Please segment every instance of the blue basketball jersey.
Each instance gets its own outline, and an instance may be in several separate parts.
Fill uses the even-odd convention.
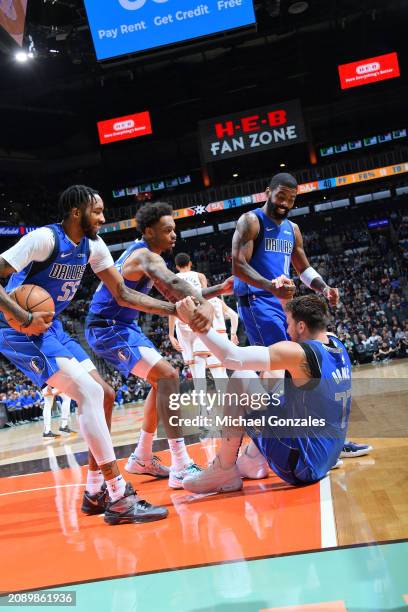
[[[310,340],[300,343],[307,355],[311,350],[317,366],[316,378],[312,379],[310,387],[297,388],[289,379],[285,379],[285,407],[296,417],[305,418],[309,417],[324,421],[325,425],[312,427],[308,431],[308,438],[296,438],[296,445],[305,461],[317,471],[317,478],[324,476],[327,470],[327,464],[333,465],[337,459],[344,443],[349,419],[351,404],[351,362],[346,349],[337,337],[329,335],[330,343],[324,344],[315,340]],[[308,362],[312,362],[309,355]]]
[[[260,274],[265,278],[271,280],[283,274],[289,277],[292,252],[295,244],[295,238],[293,225],[290,221],[286,219],[279,225],[277,224],[265,214],[261,208],[252,211],[259,219],[260,230],[258,236],[254,242],[254,248],[252,256],[248,263]],[[236,296],[243,296],[253,294],[271,294],[262,289],[253,286],[235,277],[234,284],[234,292]],[[282,311],[282,307],[278,298],[271,296],[276,302],[276,306]]]
[[[100,283],[95,293],[90,306],[89,314],[99,318],[115,320],[125,323],[131,323],[139,318],[139,311],[133,308],[125,307],[120,306],[104,284]],[[122,254],[115,264],[115,266],[121,274],[123,265],[130,255],[137,250],[143,248],[149,249],[148,243],[143,240],[135,240]],[[148,294],[153,286],[153,282],[145,275],[140,280],[136,281],[125,280],[126,286],[141,293]]]
[[[23,284],[32,284],[40,286],[50,293],[54,301],[56,315],[62,312],[70,303],[74,297],[79,287],[89,259],[90,252],[89,239],[84,237],[78,245],[72,242],[65,232],[61,224],[48,225],[54,235],[54,248],[48,259],[43,262],[32,262],[19,272],[14,273],[10,278],[5,290],[9,293]]]
[[[342,343],[334,336],[329,336],[331,342],[327,344],[312,340],[300,343],[306,354],[313,377],[306,386],[296,387],[288,374],[285,380],[285,397],[282,409],[268,408],[268,412],[279,417],[304,421],[306,425],[300,423],[302,433],[298,435],[295,428],[287,428],[287,433],[283,430],[267,426],[259,432],[247,431],[271,467],[282,479],[293,484],[303,484],[320,480],[335,464],[343,447],[346,435],[351,405],[351,364],[347,351]]]

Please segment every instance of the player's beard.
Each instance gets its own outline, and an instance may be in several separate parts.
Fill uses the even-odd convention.
[[[281,213],[281,210],[278,210],[278,205],[273,202],[269,198],[267,206],[269,214],[273,217],[277,219],[282,220],[286,219],[290,211],[289,209],[285,209],[285,211]]]
[[[81,228],[83,232],[86,237],[93,241],[97,239],[98,233],[94,230],[89,221],[87,217],[83,216],[82,215],[81,222]]]

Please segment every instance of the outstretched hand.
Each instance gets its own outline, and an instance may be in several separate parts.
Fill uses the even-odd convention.
[[[293,281],[285,276],[286,275],[281,275],[271,281],[272,290],[271,290],[274,295],[280,299],[289,300],[293,297],[296,290],[296,287]]]
[[[326,298],[331,306],[333,307],[337,306],[337,305],[339,301],[339,290],[336,288],[334,288],[327,286],[324,291],[323,293]]]

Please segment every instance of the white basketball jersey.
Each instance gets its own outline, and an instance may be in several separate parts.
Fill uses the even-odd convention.
[[[198,273],[195,271],[190,271],[186,272],[178,272],[176,275],[185,281],[189,284],[201,294],[202,288],[199,277]],[[178,319],[176,319],[176,328],[181,329],[186,329],[190,330],[189,326]]]
[[[199,276],[198,272],[194,271],[190,271],[186,272],[180,272],[176,275],[184,280],[201,293],[202,289],[201,282],[200,284]]]
[[[223,311],[222,302],[219,298],[215,297],[208,300],[214,308],[214,315],[212,327],[218,332],[226,332],[226,328],[224,315]]]

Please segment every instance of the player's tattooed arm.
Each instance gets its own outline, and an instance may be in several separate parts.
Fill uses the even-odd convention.
[[[297,224],[294,224],[295,244],[292,254],[292,263],[299,276],[309,269],[313,272],[304,249],[303,238],[299,228]],[[339,289],[328,286],[321,276],[315,272],[315,276],[310,284],[310,288],[316,292],[323,294],[332,306],[335,306],[339,300]]]
[[[191,326],[194,331],[201,332],[208,331],[211,325],[213,317],[213,307],[202,296],[200,292],[195,289],[188,283],[168,269],[165,262],[161,256],[146,249],[140,249],[129,262],[129,265],[133,264],[153,281],[154,285],[162,295],[172,302],[176,302],[188,296],[194,297],[198,306],[196,310],[194,319]],[[128,279],[128,272],[125,265],[123,269],[124,274]]]
[[[276,289],[274,282],[265,278],[254,269],[249,263],[253,253],[254,242],[259,234],[260,229],[258,217],[254,213],[250,212],[242,215],[238,221],[232,242],[232,271],[235,276],[252,286],[262,289],[269,292],[282,299],[290,299],[293,295],[294,291],[293,284],[288,281],[288,285],[284,285]]]
[[[126,286],[123,278],[115,267],[113,266],[98,273],[98,277],[107,287],[120,306],[128,307],[154,314],[165,316],[175,314],[175,306],[171,303],[162,301],[136,291]]]

